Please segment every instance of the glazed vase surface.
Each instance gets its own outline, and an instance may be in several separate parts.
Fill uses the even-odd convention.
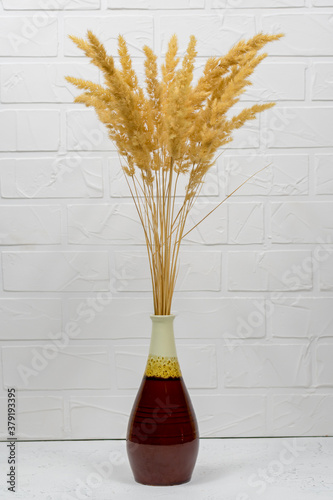
[[[145,372],[132,409],[127,430],[127,452],[134,479],[141,484],[161,486],[181,484],[190,481],[197,457],[199,448],[199,435],[196,417],[188,392],[181,373],[176,350],[173,326],[174,315],[168,316],[151,316],[152,322],[152,331],[148,358]]]

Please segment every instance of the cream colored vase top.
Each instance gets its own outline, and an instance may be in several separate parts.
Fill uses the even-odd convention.
[[[145,375],[150,377],[175,378],[181,377],[181,372],[178,361],[174,336],[173,323],[175,316],[173,315],[164,316],[152,315],[152,331],[148,359],[145,372]]]

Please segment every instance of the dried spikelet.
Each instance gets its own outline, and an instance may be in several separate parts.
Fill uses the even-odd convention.
[[[92,50],[91,49],[90,44],[86,41],[78,37],[71,35],[69,35],[69,38],[76,44],[78,48],[84,51],[86,56],[92,58],[93,56],[94,55]]]
[[[190,104],[191,94],[190,90],[193,77],[194,61],[197,54],[195,49],[196,45],[196,40],[194,36],[191,36],[185,56],[183,59],[182,66],[176,73],[170,87],[170,94],[166,106],[166,125],[169,138],[169,155],[176,161],[181,162],[185,152],[187,135],[193,112]],[[176,170],[185,173],[185,168],[180,167]]]
[[[157,57],[152,50],[152,49],[147,46],[144,46],[143,49],[146,57],[144,65],[145,66],[146,84],[146,88],[149,99],[148,105],[153,121],[155,125],[155,133],[161,135],[162,133],[162,121],[163,117],[162,112],[162,89],[160,81],[158,80],[158,76]],[[158,147],[157,143],[155,147]]]
[[[131,59],[128,50],[126,42],[124,38],[119,34],[118,41],[118,55],[119,55],[122,68],[122,72],[121,75],[125,83],[134,90],[138,87],[138,81],[137,76],[133,68]]]
[[[250,108],[245,109],[237,115],[233,117],[230,121],[226,123],[226,129],[230,128],[230,131],[240,128],[246,121],[250,120],[255,119],[257,114],[272,107],[276,104],[272,102],[273,103],[267,103],[259,105],[254,105]]]
[[[74,85],[78,88],[82,90],[86,90],[94,93],[98,93],[101,95],[106,93],[106,91],[104,87],[98,84],[78,78],[68,76],[64,78],[70,83]],[[109,93],[110,97],[113,95]]]
[[[170,83],[172,82],[175,75],[175,71],[177,66],[179,62],[179,58],[177,57],[178,47],[178,42],[177,37],[174,33],[171,38],[168,45],[168,49],[166,53],[165,60],[165,64],[162,65],[162,74],[164,87],[167,88]]]
[[[120,60],[120,68],[116,67],[113,57],[108,55],[103,45],[92,32],[88,31],[86,40],[71,36],[72,40],[103,74],[105,84],[101,85],[78,78],[67,77],[67,81],[84,91],[74,101],[94,108],[100,121],[105,124],[110,138],[115,144],[124,161],[122,167],[143,228],[148,254],[153,290],[155,314],[170,314],[173,293],[177,275],[179,250],[187,218],[199,194],[207,173],[214,163],[215,155],[218,149],[232,141],[232,133],[261,112],[272,107],[275,103],[256,104],[241,111],[233,117],[227,115],[251,83],[250,78],[254,70],[268,54],[257,54],[267,43],[279,39],[282,35],[267,35],[260,32],[248,41],[240,40],[225,56],[208,58],[202,74],[196,85],[192,86],[194,63],[196,55],[196,38],[191,36],[182,64],[179,68],[178,45],[176,34],[171,37],[161,70],[162,80],[158,75],[157,58],[151,48],[145,46],[145,89],[140,87],[125,40],[122,36],[118,36],[118,53]],[[176,208],[176,200],[179,177],[187,178],[185,192],[180,208]]]
[[[223,82],[222,77],[232,74],[235,75],[239,69],[244,63],[244,56],[248,61],[250,53],[256,53],[268,43],[277,40],[283,36],[282,34],[270,35],[259,33],[247,42],[243,40],[240,41],[230,49],[227,55],[220,58],[211,57],[207,60],[206,65],[194,91],[193,98],[193,105],[197,108],[201,106],[208,95],[212,94],[216,87],[220,85]]]

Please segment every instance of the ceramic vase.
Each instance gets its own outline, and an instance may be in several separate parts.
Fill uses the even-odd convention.
[[[177,356],[173,326],[174,315],[163,316],[151,315],[152,328],[149,352],[145,372],[130,415],[127,432],[127,453],[134,477],[137,482],[148,485],[173,485],[185,483],[190,481],[197,457],[199,446],[199,436],[196,416],[186,387],[182,375]]]

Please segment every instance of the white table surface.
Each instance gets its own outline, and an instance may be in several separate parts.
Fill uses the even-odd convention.
[[[104,500],[153,500],[161,498],[179,500],[333,500],[333,437],[331,438],[295,438],[201,439],[199,453],[195,469],[191,481],[183,485],[167,487],[157,487],[140,485],[134,481],[128,462],[124,440],[97,441],[17,442],[17,493],[8,492],[5,477],[8,470],[7,459],[8,452],[5,441],[0,443],[0,500],[14,499],[35,500],[66,500],[81,499]],[[104,478],[100,473],[102,464],[104,469]]]

